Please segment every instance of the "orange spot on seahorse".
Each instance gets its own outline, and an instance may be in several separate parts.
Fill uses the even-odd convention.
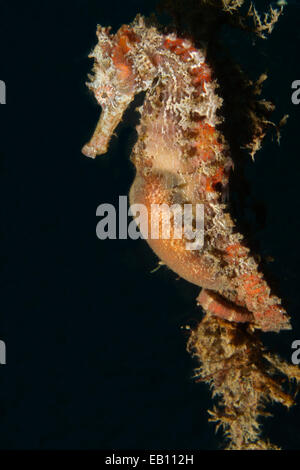
[[[209,192],[211,192],[215,191],[215,187],[217,183],[221,183],[223,179],[224,171],[224,167],[219,167],[218,169],[217,167],[216,173],[210,177],[206,177],[206,185],[205,190]]]
[[[187,47],[186,44],[185,40],[178,38],[173,40],[168,38],[164,40],[164,46],[165,48],[170,50],[181,57],[180,58],[185,62],[191,58],[191,52],[195,52],[197,50],[192,46]]]
[[[226,251],[228,256],[233,258],[238,257],[243,257],[247,256],[248,249],[240,244],[241,243],[234,243],[236,244],[229,245],[226,247]]]
[[[192,80],[192,84],[196,87],[201,86],[201,87],[204,92],[204,87],[205,83],[209,82],[212,80],[210,68],[205,64],[195,68],[190,69],[190,74],[194,77]]]
[[[127,60],[125,56],[129,52],[130,48],[128,43],[129,39],[128,34],[130,32],[125,30],[124,33],[120,37],[118,42],[114,48],[112,55],[112,59],[114,64],[120,73],[120,79],[125,80],[131,75],[132,71],[131,67]]]

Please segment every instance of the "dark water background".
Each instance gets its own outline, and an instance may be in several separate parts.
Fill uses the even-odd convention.
[[[151,14],[156,3],[151,1],[106,2],[90,0],[52,1],[5,2],[0,8],[0,77],[7,85],[7,106],[1,106],[0,176],[1,180],[1,294],[0,336],[7,344],[7,365],[0,367],[0,449],[129,449],[218,449],[222,443],[221,434],[214,435],[214,425],[207,423],[207,411],[212,405],[208,386],[192,382],[194,362],[185,349],[187,338],[180,326],[200,319],[201,313],[195,306],[196,288],[165,269],[150,273],[157,265],[157,259],[144,241],[118,240],[99,241],[95,234],[97,206],[104,202],[117,204],[119,195],[127,194],[134,176],[133,168],[129,161],[130,150],[134,142],[137,117],[131,109],[118,129],[118,138],[113,138],[108,154],[93,161],[81,155],[81,148],[90,136],[99,114],[99,109],[84,84],[92,62],[86,57],[94,45],[96,24],[112,25],[114,31],[122,24],[131,22],[136,13]],[[267,70],[270,77],[264,88],[264,97],[274,100],[277,108],[273,119],[278,121],[287,112],[290,116],[279,147],[269,139],[253,164],[249,158],[246,167],[250,191],[240,215],[250,227],[262,257],[272,256],[275,260],[267,268],[278,284],[278,292],[293,320],[293,331],[264,335],[266,344],[290,361],[292,340],[300,339],[299,234],[299,193],[300,189],[299,120],[300,108],[291,103],[291,82],[300,78],[299,56],[300,36],[300,8],[294,4],[286,8],[284,16],[268,41],[258,41],[256,47],[236,32],[228,31],[224,36],[232,53],[244,66],[252,78]],[[269,439],[287,449],[300,448],[300,404],[288,411],[277,405],[273,407],[274,417],[265,420],[264,429]],[[257,2],[255,6],[262,9],[268,2]]]

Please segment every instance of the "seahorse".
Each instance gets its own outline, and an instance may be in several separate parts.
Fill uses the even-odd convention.
[[[226,197],[231,169],[233,165],[229,145],[220,129],[222,109],[222,99],[218,92],[218,83],[212,67],[208,62],[205,48],[196,47],[192,38],[161,32],[156,26],[148,25],[143,17],[138,15],[131,24],[122,26],[116,34],[111,34],[111,28],[98,26],[97,33],[98,43],[90,55],[94,60],[93,74],[88,85],[102,109],[101,116],[90,142],[83,147],[83,154],[92,158],[106,153],[112,134],[121,120],[124,112],[137,94],[145,92],[143,105],[139,108],[140,121],[137,127],[138,139],[133,149],[131,159],[136,169],[136,175],[130,191],[130,205],[143,204],[147,209],[147,216],[139,215],[138,220],[141,232],[145,222],[151,225],[151,217],[156,216],[162,223],[163,213],[155,214],[161,205],[184,207],[187,203],[193,207],[193,226],[197,225],[197,215],[196,206],[201,204],[204,209],[204,245],[195,250],[187,250],[185,234],[180,238],[175,236],[177,220],[174,215],[171,222],[171,236],[164,239],[160,223],[159,237],[143,236],[162,262],[181,277],[202,288],[196,302],[209,314],[231,322],[248,324],[253,330],[276,331],[290,328],[289,318],[278,297],[273,294],[242,234],[238,231],[230,214]]]

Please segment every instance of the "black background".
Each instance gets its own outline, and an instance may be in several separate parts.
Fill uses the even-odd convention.
[[[187,337],[181,327],[201,319],[201,311],[194,306],[198,289],[164,268],[151,273],[159,261],[144,241],[120,240],[99,241],[96,237],[96,207],[103,202],[117,204],[119,195],[127,194],[135,174],[128,157],[136,136],[134,129],[138,119],[133,106],[127,113],[105,156],[92,160],[81,155],[81,148],[91,135],[100,111],[85,85],[92,62],[86,57],[96,42],[96,24],[111,25],[115,32],[122,24],[130,22],[138,12],[147,15],[154,10],[155,2],[82,1],[6,2],[0,6],[0,77],[7,85],[7,104],[1,107],[0,175],[1,181],[1,293],[0,338],[7,343],[7,365],[0,367],[0,449],[218,449],[222,444],[221,434],[214,435],[214,426],[207,423],[207,408],[213,407],[207,385],[193,383],[192,376],[195,363],[185,349]],[[224,40],[236,58],[254,79],[267,70],[270,77],[264,88],[264,97],[273,100],[277,107],[273,119],[278,121],[285,113],[291,114],[279,147],[269,137],[253,164],[247,155],[246,174],[250,189],[239,216],[247,223],[263,259],[274,256],[274,262],[268,264],[269,274],[277,280],[278,292],[292,318],[293,330],[279,334],[264,334],[265,343],[290,362],[292,340],[300,339],[299,238],[299,108],[291,103],[291,82],[300,78],[299,55],[300,7],[291,2],[269,41],[259,41],[253,46],[250,39],[235,31],[225,31]],[[271,440],[286,449],[300,448],[300,417],[299,404],[288,411],[277,405],[272,408],[275,416],[264,421],[264,431]],[[269,2],[256,1],[259,10]]]

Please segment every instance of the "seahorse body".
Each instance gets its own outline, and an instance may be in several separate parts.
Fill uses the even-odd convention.
[[[132,24],[123,26],[115,35],[110,34],[110,28],[97,27],[98,43],[90,56],[95,59],[94,74],[89,85],[102,108],[102,114],[91,141],[83,149],[83,153],[90,157],[105,153],[111,136],[127,107],[137,93],[146,92],[143,106],[139,109],[141,116],[140,123],[137,128],[138,138],[132,153],[132,160],[136,168],[136,176],[130,191],[130,204],[144,204],[148,209],[148,227],[156,209],[152,205],[203,204],[205,225],[204,247],[197,250],[187,250],[185,237],[175,238],[175,218],[172,219],[171,238],[164,239],[160,230],[158,239],[148,237],[147,242],[165,264],[180,276],[190,282],[203,287],[197,301],[208,313],[236,322],[249,322],[264,331],[277,331],[290,328],[289,320],[277,297],[273,296],[241,234],[237,233],[224,201],[229,175],[232,165],[229,148],[218,128],[220,121],[218,110],[222,107],[222,100],[217,93],[217,82],[212,78],[213,72],[206,62],[205,51],[197,48],[190,39],[178,37],[174,34],[162,34],[154,26],[146,26],[144,18],[139,15]],[[144,221],[139,217],[141,232]],[[158,221],[163,216],[159,212]]]

